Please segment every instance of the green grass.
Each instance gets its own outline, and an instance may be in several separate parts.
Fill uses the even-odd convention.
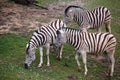
[[[105,72],[107,69],[108,64],[105,62],[106,63],[101,63],[96,61],[89,58],[88,59],[88,71],[89,69],[88,75],[86,78],[84,75],[84,70],[82,62],[81,62],[82,66],[82,70],[79,72],[78,73],[76,61],[74,59],[74,48],[69,45],[65,45],[65,47],[63,52],[63,54],[64,52],[62,61],[60,61],[56,60],[57,52],[50,54],[50,58],[51,66],[49,67],[46,66],[46,56],[44,53],[44,63],[42,68],[37,68],[37,66],[39,62],[39,54],[37,50],[36,54],[37,58],[36,59],[31,66],[30,69],[26,70],[24,67],[25,55],[25,46],[28,40],[29,40],[29,36],[27,37],[23,35],[22,34],[18,36],[19,35],[12,34],[8,34],[4,35],[0,35],[0,79],[3,80],[38,80],[67,80],[69,76],[77,76],[77,79],[80,80],[97,80],[101,79],[103,80],[108,78],[106,77],[105,76]],[[115,72],[114,77],[112,77],[113,80],[117,80],[118,79],[120,75],[118,73],[120,72]],[[70,58],[65,58],[68,57]],[[79,60],[82,61],[81,59]],[[45,54],[45,51],[44,52]],[[117,67],[118,69],[118,66]]]
[[[65,47],[63,53],[63,59],[60,61],[56,60],[57,52],[53,53],[50,54],[50,60],[51,66],[49,67],[46,66],[46,59],[45,50],[44,53],[44,63],[42,68],[37,68],[37,66],[39,62],[39,54],[37,49],[36,54],[36,59],[32,64],[30,68],[31,69],[26,70],[24,67],[25,55],[25,48],[28,41],[30,37],[30,35],[24,36],[26,35],[20,34],[21,35],[11,34],[3,34],[5,35],[0,35],[0,80],[69,80],[68,76],[69,77],[73,76],[77,76],[77,80],[116,80],[120,80],[120,45],[118,42],[115,54],[115,58],[116,60],[114,76],[110,78],[106,77],[105,74],[108,68],[108,63],[106,62],[99,62],[92,59],[88,57],[87,60],[88,71],[88,75],[86,76],[84,76],[84,69],[83,64],[81,58],[79,59],[81,63],[82,70],[80,71],[77,70],[77,65],[75,60],[74,59],[74,48],[69,45],[65,45]],[[85,7],[90,9],[101,5],[108,7],[110,10],[112,14],[112,22],[111,24],[112,32],[115,36],[117,39],[117,41],[120,41],[120,13],[120,7],[119,9],[120,1],[118,0],[96,0],[84,0],[83,2],[87,4]],[[55,1],[56,2],[58,0],[43,0],[45,1],[40,0],[38,0],[42,2],[39,4],[49,4],[53,1]],[[65,58],[68,57],[70,58]]]

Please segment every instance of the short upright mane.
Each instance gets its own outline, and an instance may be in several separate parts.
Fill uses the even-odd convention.
[[[67,7],[64,12],[67,17],[67,13],[70,8],[79,8],[83,10],[85,9],[79,6],[78,6],[71,5]]]
[[[81,31],[79,29],[69,28],[71,27],[65,27],[66,30],[77,31]]]

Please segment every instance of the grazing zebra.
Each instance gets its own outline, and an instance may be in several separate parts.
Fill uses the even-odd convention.
[[[106,29],[106,31],[111,33],[110,22],[111,24],[111,16],[110,12],[107,8],[102,6],[100,7],[94,8],[96,9],[88,10],[84,10],[80,8],[79,10],[75,8],[79,8],[75,6],[69,6],[65,9],[64,13],[65,17],[65,21],[67,25],[68,23],[69,22],[73,20],[81,27],[80,29],[84,32],[85,32],[89,29],[95,29],[98,31],[96,32],[101,32],[101,27],[104,22]]]
[[[56,20],[47,25],[41,27],[37,30],[34,32],[33,33],[27,45],[26,52],[26,53],[25,68],[27,69],[30,65],[32,62],[33,61],[35,60],[35,49],[38,48],[39,48],[40,52],[40,62],[38,66],[39,67],[41,67],[43,63],[43,46],[46,47],[47,51],[46,50],[47,60],[47,66],[50,66],[49,57],[49,53],[50,45],[55,43],[55,39],[57,35],[56,32],[59,28],[66,27],[66,25],[62,22],[64,21],[57,19],[59,20]],[[60,55],[62,52],[63,46],[61,46],[60,51]]]
[[[69,28],[61,28],[63,29],[59,29],[57,32],[57,36],[55,46],[55,48],[60,48],[58,47],[66,43],[70,44],[75,47],[75,52],[76,50],[75,56],[76,62],[77,60],[78,69],[80,69],[80,62],[79,64],[78,57],[80,53],[82,55],[82,59],[84,64],[85,72],[84,74],[87,75],[87,71],[86,58],[87,53],[94,53],[94,55],[97,55],[104,52],[107,54],[109,61],[110,65],[109,66],[109,74],[107,75],[112,76],[113,76],[114,68],[115,58],[114,60],[114,55],[116,44],[116,39],[112,34],[108,33],[93,33],[81,32],[78,30],[73,29]]]

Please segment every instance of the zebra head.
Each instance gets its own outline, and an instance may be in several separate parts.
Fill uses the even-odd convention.
[[[73,20],[74,19],[74,15],[76,12],[77,11],[83,11],[84,9],[82,7],[78,6],[71,5],[69,6],[65,9],[64,14],[65,23],[67,24]]]
[[[26,57],[25,64],[25,68],[28,69],[28,68],[32,62],[33,61],[35,60],[35,48],[31,47],[30,44],[27,44],[26,49]]]
[[[55,44],[54,48],[57,50],[59,48],[64,44],[65,44],[67,40],[66,39],[66,33],[64,32],[64,28],[60,28],[62,29],[57,30],[56,34],[57,33],[56,41],[55,39]]]
[[[64,18],[65,20],[66,25],[67,24],[73,20],[74,10],[73,9],[69,9],[65,14]]]

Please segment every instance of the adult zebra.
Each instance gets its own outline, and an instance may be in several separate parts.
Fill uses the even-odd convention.
[[[115,36],[109,33],[93,33],[81,32],[78,30],[67,28],[62,28],[64,29],[59,29],[57,32],[57,36],[55,46],[56,48],[60,48],[58,47],[66,43],[67,41],[67,43],[72,45],[74,46],[76,51],[75,56],[76,62],[77,60],[78,69],[80,69],[80,64],[78,58],[79,54],[83,55],[82,56],[83,61],[85,70],[85,73],[83,74],[87,75],[87,71],[88,71],[86,63],[87,63],[86,61],[86,57],[87,53],[95,53],[93,54],[97,55],[104,52],[106,53],[109,59],[109,64],[110,62],[109,69],[109,74],[107,75],[112,76],[113,76],[114,68],[115,58],[114,60],[114,55],[116,44],[116,38],[114,37]]]
[[[49,55],[49,51],[51,43],[52,44],[54,44],[56,36],[57,36],[56,32],[59,28],[66,27],[66,25],[62,22],[64,21],[57,19],[59,20],[56,20],[48,24],[49,25],[42,26],[37,30],[34,32],[33,33],[27,45],[26,50],[26,57],[25,64],[25,68],[28,69],[28,68],[32,62],[33,61],[35,60],[35,49],[38,48],[39,48],[40,52],[40,62],[38,66],[39,67],[41,67],[43,63],[43,46],[46,47],[47,51],[46,50],[47,60],[47,66],[50,66]],[[61,46],[60,51],[59,55],[60,54],[62,53],[63,46]]]
[[[95,29],[98,31],[96,32],[101,32],[101,27],[104,22],[106,29],[106,31],[111,33],[111,26],[110,28],[111,20],[111,15],[109,10],[105,7],[104,6],[98,7],[94,9],[90,10],[86,10],[82,9],[83,8],[78,9],[78,6],[69,6],[65,9],[64,13],[65,17],[65,21],[67,25],[68,23],[69,22],[73,20],[79,25],[81,30],[85,32],[89,29]]]

